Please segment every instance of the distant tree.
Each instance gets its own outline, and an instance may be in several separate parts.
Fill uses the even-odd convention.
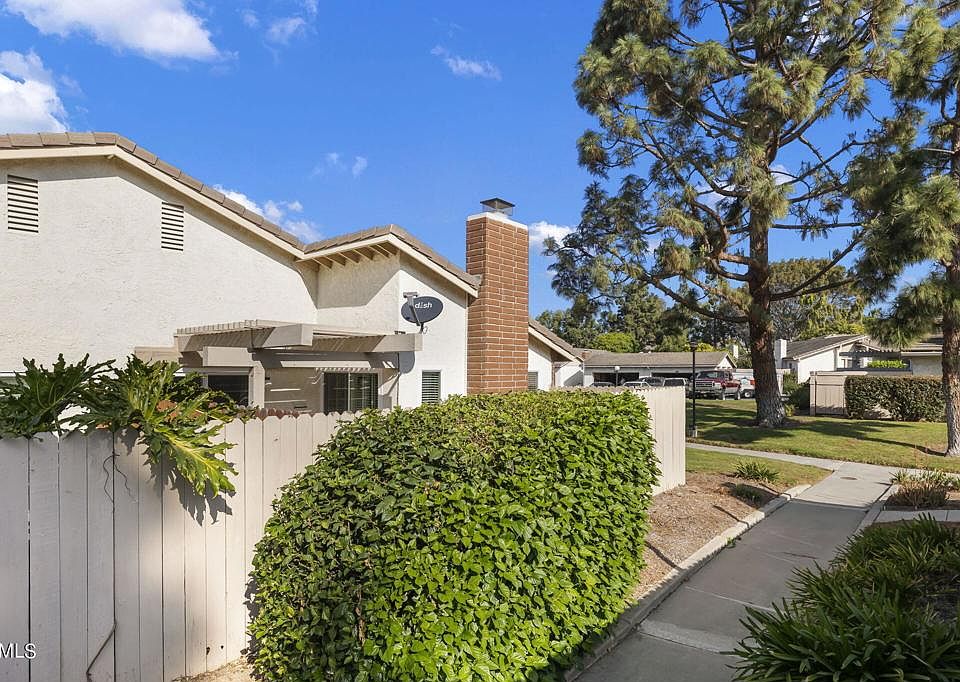
[[[617,171],[619,184],[612,195],[597,182],[588,188],[581,224],[560,246],[551,241],[558,292],[587,294],[592,299],[622,296],[624,286],[638,281],[707,318],[748,325],[752,359],[757,382],[758,424],[777,427],[786,419],[776,375],[771,304],[835,287],[829,271],[857,246],[857,233],[829,259],[827,267],[789,291],[774,292],[770,278],[770,232],[793,231],[810,238],[859,225],[843,215],[846,156],[859,142],[836,134],[840,115],[857,121],[869,102],[867,82],[877,66],[877,42],[885,42],[899,13],[899,0],[860,0],[801,2],[793,0],[717,1],[605,0],[580,66],[576,87],[579,104],[598,119],[600,130],[586,132],[579,141],[580,163],[603,180]],[[705,303],[708,294],[730,304],[730,312],[719,312]],[[638,163],[648,164],[642,177],[630,173]],[[790,158],[791,168],[784,167],[781,153]]]
[[[635,352],[634,339],[629,333],[616,331],[603,333],[597,336],[594,341],[593,348],[606,351],[618,353],[628,353]]]
[[[940,327],[943,335],[942,369],[948,433],[947,456],[960,456],[960,90],[960,27],[957,23],[957,5],[919,3],[910,16],[897,49],[889,61],[888,79],[895,105],[894,114],[882,122],[870,146],[865,148],[855,167],[853,196],[857,210],[870,222],[862,258],[857,262],[862,285],[878,302],[894,295],[869,326],[872,334],[891,345],[905,347]],[[906,266],[928,264],[930,272],[918,283],[896,289]]]
[[[595,308],[583,297],[575,297],[573,303],[569,309],[563,310],[548,310],[541,313],[535,318],[563,339],[575,347],[582,348],[592,347],[596,338],[603,330],[597,319]]]
[[[789,340],[802,340],[830,335],[863,333],[866,298],[861,287],[853,283],[851,275],[844,266],[827,267],[830,262],[826,259],[813,259],[795,258],[772,263],[769,269],[773,292],[790,291],[825,269],[827,274],[823,278],[824,283],[835,283],[836,287],[792,298],[772,302],[770,312],[776,337]]]
[[[641,352],[656,348],[668,330],[664,323],[665,305],[662,298],[650,292],[648,287],[636,284],[628,287],[616,311],[608,316],[607,330],[627,333],[632,337],[631,352]]]

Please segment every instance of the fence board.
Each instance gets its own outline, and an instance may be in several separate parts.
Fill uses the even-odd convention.
[[[163,637],[163,669],[165,682],[186,675],[186,655],[184,561],[185,552],[184,539],[184,528],[186,515],[180,495],[186,491],[182,481],[170,478],[175,476],[169,460],[165,458],[162,464],[162,477],[165,482],[161,502],[163,552],[162,561]]]
[[[207,497],[207,513],[204,519],[204,527],[206,547],[206,668],[209,672],[226,664],[226,523],[225,504],[222,497],[213,498]],[[223,431],[215,438],[215,442],[224,442]]]
[[[281,420],[280,463],[280,484],[277,488],[281,487],[294,477],[297,472],[297,419],[288,417]]]
[[[134,446],[135,436],[128,431],[116,437],[115,513],[114,518],[115,557],[115,614],[116,624],[114,660],[117,679],[126,682],[140,682],[140,604],[139,557],[140,547],[139,524],[139,480],[142,445]]]
[[[30,503],[30,641],[36,645],[38,654],[30,663],[31,680],[58,680],[60,672],[60,628],[59,483],[59,440],[52,434],[44,434],[30,440],[30,484],[29,489]]]
[[[263,518],[265,522],[272,513],[272,502],[275,498],[282,481],[281,462],[281,420],[276,417],[269,417],[263,421]]]
[[[115,680],[114,657],[115,644],[114,637],[115,622],[114,617],[114,544],[113,539],[115,480],[113,461],[113,438],[108,432],[96,432],[88,437],[87,452],[87,527],[88,538],[87,557],[87,653],[85,661],[91,679],[95,682],[111,682]]]
[[[87,637],[87,459],[87,438],[74,433],[60,443],[60,542],[61,646],[60,679],[64,681],[85,679],[88,646]]]
[[[136,445],[129,459],[137,465],[139,501],[139,641],[140,645],[139,660],[142,682],[163,682],[163,540],[162,496],[163,490],[161,471],[149,465],[145,445]]]
[[[252,568],[252,562],[255,546],[260,539],[265,520],[264,511],[263,422],[259,420],[252,420],[244,424],[244,453],[243,490],[245,499],[244,518],[244,562],[245,596],[247,596],[247,578]],[[244,614],[244,630],[249,623],[250,616],[248,607],[245,603]]]
[[[233,463],[237,471],[234,481],[238,491],[227,498],[229,509],[225,517],[226,617],[225,657],[228,662],[239,658],[244,645],[245,624],[244,613],[245,578],[246,574],[245,565],[244,525],[245,519],[246,492],[243,484],[245,467],[244,424],[238,420],[226,425],[224,432],[226,441],[235,445],[227,452],[226,459]]]
[[[0,440],[0,519],[4,520],[0,526],[0,604],[0,643],[6,644],[13,643],[21,647],[29,642],[29,590],[28,495],[29,467],[29,451],[25,440]],[[25,659],[4,659],[0,664],[0,682],[29,682],[29,666]]]
[[[206,540],[203,521],[209,516],[204,499],[196,495],[188,485],[184,483],[184,492],[187,502],[187,507],[184,511],[184,588],[186,649],[185,656],[186,675],[196,675],[206,671]]]
[[[303,414],[296,417],[296,426],[297,430],[296,435],[296,458],[297,466],[296,470],[299,475],[313,460],[313,453],[317,447],[313,437],[313,420],[311,415]]]

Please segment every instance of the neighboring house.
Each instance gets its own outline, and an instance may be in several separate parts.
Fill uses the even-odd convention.
[[[778,368],[794,373],[800,383],[807,381],[812,372],[832,371],[865,367],[872,358],[872,353],[880,349],[866,334],[828,336],[799,341],[776,340],[775,357]]]
[[[93,361],[137,356],[174,361],[203,375],[206,382],[252,404],[273,408],[339,411],[368,407],[414,406],[456,394],[551,388],[581,366],[575,350],[528,318],[528,236],[526,227],[510,218],[508,202],[489,202],[466,222],[466,268],[460,268],[399,227],[388,225],[308,244],[123,137],[108,133],[63,134],[0,135],[0,278],[5,294],[0,303],[0,375],[18,370],[25,356],[49,365],[61,351],[72,362],[89,353]],[[439,298],[444,312],[422,330],[400,314],[406,293]]]
[[[693,372],[692,353],[685,352],[616,353],[593,349],[580,349],[583,356],[583,378],[582,385],[589,386],[597,382],[620,383],[637,380],[641,377],[678,377],[689,378]],[[736,365],[729,353],[721,351],[696,353],[696,371],[728,369],[735,369]]]
[[[941,376],[942,336],[937,335],[931,336],[906,349],[889,348],[865,334],[855,335],[838,335],[791,342],[779,339],[776,343],[776,360],[779,368],[795,373],[800,384],[807,381],[813,372],[831,372],[849,370],[866,370],[873,360],[902,360],[911,374],[925,376]]]

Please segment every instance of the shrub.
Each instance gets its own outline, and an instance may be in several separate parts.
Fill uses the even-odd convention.
[[[796,387],[789,395],[788,401],[796,410],[809,412],[810,406],[810,387],[809,382],[804,382]]]
[[[730,494],[750,504],[759,504],[763,499],[762,494],[756,489],[750,486],[743,484],[735,484],[730,491]]]
[[[901,360],[873,360],[866,366],[871,369],[907,369],[908,367],[906,363]]]
[[[740,479],[758,481],[768,483],[776,482],[779,478],[779,472],[771,466],[757,460],[740,460],[735,463],[734,475]]]
[[[865,376],[849,376],[845,382],[845,391],[848,416],[859,419],[867,418],[871,413],[879,410],[888,413],[892,419],[899,421],[945,421],[945,401],[941,382],[938,378],[905,376],[895,377]]]
[[[333,440],[319,450],[316,462],[283,490],[254,557],[256,615],[249,628],[256,641],[255,670],[268,680],[381,680],[394,682],[432,680],[554,680],[616,618],[640,571],[651,491],[658,474],[645,401],[632,393],[574,391],[455,397],[441,404],[384,413],[371,412],[342,427]]]
[[[771,612],[750,609],[744,622],[749,633],[735,652],[741,659],[737,679],[752,682],[775,680],[938,680],[944,682],[960,678],[960,624],[957,613],[960,595],[954,582],[960,567],[960,532],[927,518],[912,523],[869,527],[843,550],[829,569],[801,570],[794,584],[794,599],[785,601]]]
[[[911,507],[915,509],[930,509],[942,507],[947,501],[949,491],[956,490],[960,487],[960,479],[939,470],[925,471],[915,474],[899,469],[892,478],[892,482],[898,484],[899,488],[887,500],[887,505]]]

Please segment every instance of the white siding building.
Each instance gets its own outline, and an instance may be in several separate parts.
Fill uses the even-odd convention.
[[[133,353],[145,358],[173,360],[208,377],[209,383],[266,408],[337,411],[364,406],[413,406],[467,391],[468,356],[467,319],[478,296],[482,273],[468,274],[398,227],[390,225],[307,244],[121,136],[105,133],[0,136],[0,278],[5,294],[0,300],[0,375],[18,371],[25,356],[50,365],[61,352],[69,362],[89,354],[92,361],[120,360]],[[551,388],[564,365],[580,365],[575,351],[559,339],[530,326],[530,376],[536,373],[536,388]],[[424,328],[403,319],[400,308],[410,292],[440,299],[444,312]],[[520,225],[491,210],[471,219]]]

